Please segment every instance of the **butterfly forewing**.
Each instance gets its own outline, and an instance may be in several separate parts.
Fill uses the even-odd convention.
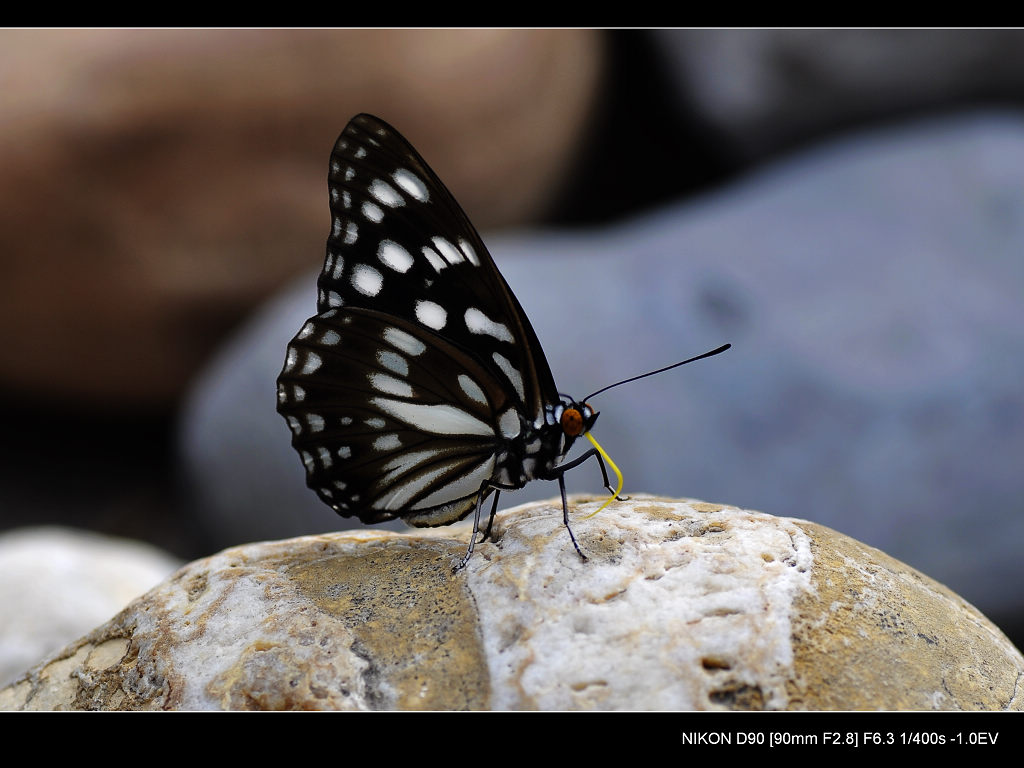
[[[309,319],[290,344],[278,387],[278,409],[286,419],[307,472],[307,484],[340,514],[374,522],[400,517],[418,525],[439,525],[462,518],[473,508],[489,480],[497,479],[511,439],[523,434],[524,424],[538,423],[559,399],[536,335],[472,225],[446,188],[408,142],[382,121],[365,114],[351,120],[332,152],[329,176],[332,224],[324,267],[318,280],[318,314]],[[555,458],[554,442],[547,441],[542,449]]]
[[[528,319],[497,269],[482,240],[454,198],[412,146],[388,125],[368,115],[359,115],[350,122],[336,144],[330,163],[329,180],[332,220],[325,264],[318,281],[318,312],[341,306],[362,306],[416,322],[455,343],[506,380],[523,399],[525,410],[536,419],[543,404],[557,397],[553,378]]]

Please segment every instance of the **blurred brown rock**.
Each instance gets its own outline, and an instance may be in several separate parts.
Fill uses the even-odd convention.
[[[2,139],[0,146],[0,246],[3,260],[0,303],[0,384],[42,396],[163,406],[173,401],[221,335],[291,275],[318,265],[327,232],[326,163],[334,139],[355,112],[372,111],[399,127],[429,160],[481,228],[522,222],[542,211],[572,156],[596,91],[602,56],[600,32],[563,30],[349,31],[329,30],[8,30],[0,32]]]

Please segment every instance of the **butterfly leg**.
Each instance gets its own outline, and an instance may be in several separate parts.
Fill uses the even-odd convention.
[[[604,483],[604,487],[615,496],[615,489],[610,482],[606,467],[602,458],[596,449],[591,448],[575,459],[559,466],[554,469],[552,474],[557,473],[560,477],[565,471],[576,467],[582,464],[591,457],[596,457],[601,471]],[[628,496],[616,495],[616,500],[628,500]]]
[[[569,524],[568,507],[567,498],[564,480],[564,472],[559,474],[557,478],[559,483],[562,503],[563,507],[563,521],[577,552],[585,563],[588,559],[587,556],[583,553]],[[575,462],[572,464],[575,466]]]
[[[588,459],[591,455],[595,456],[598,462],[604,482],[604,486],[614,497],[617,501],[625,501],[630,500],[628,496],[617,494],[615,487],[611,484],[603,458],[595,449],[589,449],[580,459]]]
[[[479,528],[481,509],[486,490],[491,487],[495,492],[488,523],[486,530],[481,541],[486,541],[490,536],[496,512],[498,499],[501,490],[515,490],[522,486],[498,484],[493,481],[484,481],[478,493],[475,509],[473,530],[470,542],[464,557],[452,570],[456,571],[461,570],[468,562],[474,550]]]
[[[485,541],[490,538],[493,524],[495,518],[499,494],[501,489],[495,488],[494,493],[494,497],[490,514],[487,527],[483,535],[481,541]]]
[[[481,486],[478,492],[475,508],[473,529],[469,544],[464,558],[454,567],[454,571],[460,570],[466,566],[474,550],[479,527],[481,507],[486,490],[488,486],[485,482]],[[496,492],[495,504],[497,500],[497,490]]]

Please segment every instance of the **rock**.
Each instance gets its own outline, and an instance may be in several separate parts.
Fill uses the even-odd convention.
[[[182,564],[162,551],[138,542],[65,528],[40,527],[13,530],[0,535],[0,638],[0,685],[11,681],[29,665],[61,648],[126,606],[134,599],[159,583]]]
[[[497,543],[481,543],[466,569],[452,572],[467,543],[468,525],[403,535],[387,531],[346,532],[236,547],[188,565],[109,621],[0,691],[3,709],[718,709],[1024,709],[1016,687],[1024,671],[1024,658],[987,618],[946,588],[884,554],[820,525],[719,505],[646,496],[615,504],[589,519],[601,500],[573,498],[572,525],[590,561],[582,562],[568,541],[557,502],[528,504],[503,512],[496,523]]]
[[[672,30],[650,33],[665,61],[666,79],[675,84],[675,96],[691,106],[729,153],[750,162],[854,126],[875,121],[890,121],[932,110],[954,110],[982,103],[1014,103],[1024,84],[1024,54],[1018,29],[780,29]]]

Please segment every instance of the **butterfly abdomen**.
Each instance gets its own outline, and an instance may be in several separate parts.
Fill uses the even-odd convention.
[[[531,421],[517,411],[518,421],[512,428],[508,424],[503,430],[503,439],[497,457],[498,470],[495,480],[510,489],[524,487],[529,481],[547,476],[564,453],[562,430],[556,422],[544,417]]]

